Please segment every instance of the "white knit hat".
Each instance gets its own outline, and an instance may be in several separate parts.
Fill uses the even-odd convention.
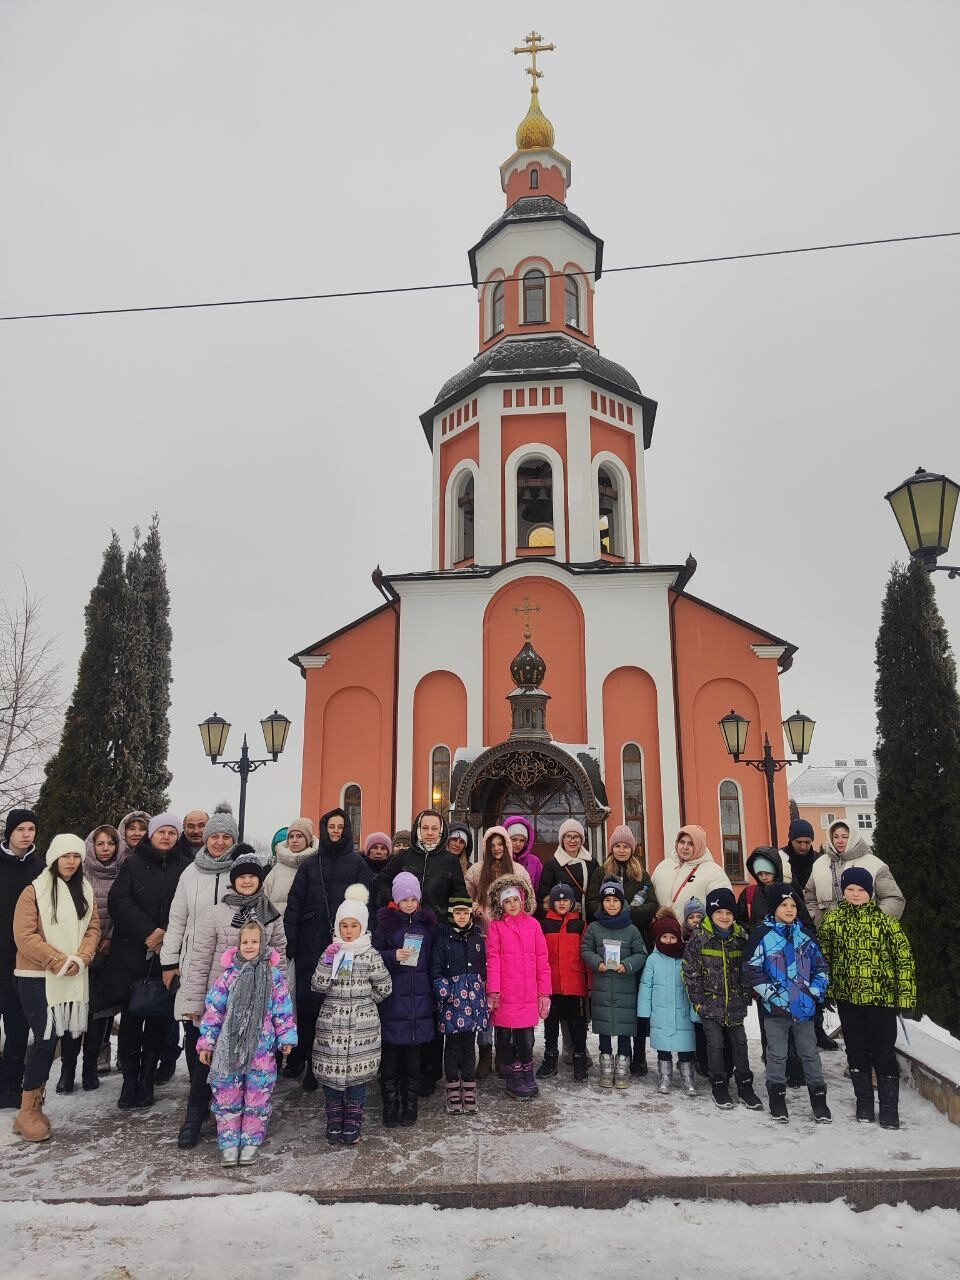
[[[339,927],[343,919],[354,919],[361,925],[361,933],[366,933],[368,928],[369,914],[368,910],[369,892],[364,885],[357,883],[347,887],[344,898],[336,913],[334,929],[335,936],[339,936]]]
[[[47,852],[45,861],[48,868],[53,866],[61,856],[72,853],[79,854],[82,860],[86,855],[86,849],[84,841],[74,834],[58,834],[53,838]]]

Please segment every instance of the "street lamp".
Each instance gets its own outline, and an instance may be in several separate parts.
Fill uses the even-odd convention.
[[[815,722],[798,711],[782,722],[782,728],[796,759],[781,760],[774,758],[768,734],[764,734],[763,755],[761,759],[741,759],[745,750],[750,722],[732,710],[718,722],[728,752],[736,762],[754,767],[765,776],[767,784],[767,794],[771,845],[776,848],[778,843],[774,782],[775,775],[790,764],[801,763],[810,750]]]
[[[927,472],[921,467],[911,476],[885,496],[893,511],[910,554],[921,562],[930,573],[938,569],[947,571],[950,578],[960,577],[960,567],[937,564],[938,557],[947,554],[960,493],[960,486],[944,475]]]
[[[245,733],[239,759],[232,762],[218,758],[224,753],[231,724],[215,713],[199,725],[204,751],[213,765],[219,764],[240,775],[240,794],[238,818],[239,840],[243,839],[244,831],[247,779],[252,772],[271,761],[266,759],[252,760],[249,755],[247,737]],[[284,749],[291,722],[276,710],[260,722],[266,747],[272,762],[276,762]]]

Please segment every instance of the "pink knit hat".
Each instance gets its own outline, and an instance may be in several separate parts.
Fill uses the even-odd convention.
[[[629,845],[632,853],[636,851],[637,841],[635,836],[630,828],[624,824],[619,824],[613,831],[609,839],[608,847],[612,850],[613,845],[621,842]]]

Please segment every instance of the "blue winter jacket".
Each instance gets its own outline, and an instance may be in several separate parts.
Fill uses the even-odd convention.
[[[473,923],[465,934],[446,923],[440,923],[433,937],[430,964],[430,975],[439,1010],[439,1023],[441,1035],[486,1030],[489,1025],[486,990],[486,953],[482,932],[478,924]]]
[[[811,1020],[825,997],[829,981],[829,969],[817,942],[798,919],[787,925],[769,916],[752,932],[744,953],[743,976],[756,992],[765,1016],[789,1018],[797,1022]]]
[[[435,1001],[430,974],[432,937],[437,921],[432,911],[423,907],[411,915],[392,905],[378,911],[376,928],[373,935],[373,946],[380,954],[393,982],[392,992],[379,1006],[384,1043],[396,1045],[424,1044],[433,1040],[435,1033]],[[416,966],[400,964],[396,958],[396,951],[404,946],[404,935],[419,935],[423,940]]]
[[[673,1052],[693,1051],[695,1047],[695,1036],[693,1023],[700,1020],[692,1009],[682,977],[681,960],[669,957],[655,948],[647,960],[640,979],[637,1006],[637,1017],[650,1019],[650,1044],[652,1049]]]

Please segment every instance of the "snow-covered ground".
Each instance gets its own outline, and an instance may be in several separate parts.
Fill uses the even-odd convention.
[[[323,1207],[306,1198],[279,1192],[162,1202],[140,1207],[105,1208],[88,1205],[0,1204],[3,1273],[21,1280],[203,1280],[220,1275],[244,1277],[335,1277],[339,1280],[403,1280],[435,1276],[447,1280],[538,1280],[542,1277],[596,1276],[606,1280],[643,1276],[687,1280],[759,1280],[824,1277],[846,1280],[954,1280],[960,1272],[960,1214],[955,1210],[882,1207],[857,1215],[840,1201],[819,1205],[786,1204],[755,1208],[713,1201],[631,1203],[619,1210],[547,1209],[526,1205],[500,1210],[438,1210],[428,1205],[394,1207],[370,1204]]]

